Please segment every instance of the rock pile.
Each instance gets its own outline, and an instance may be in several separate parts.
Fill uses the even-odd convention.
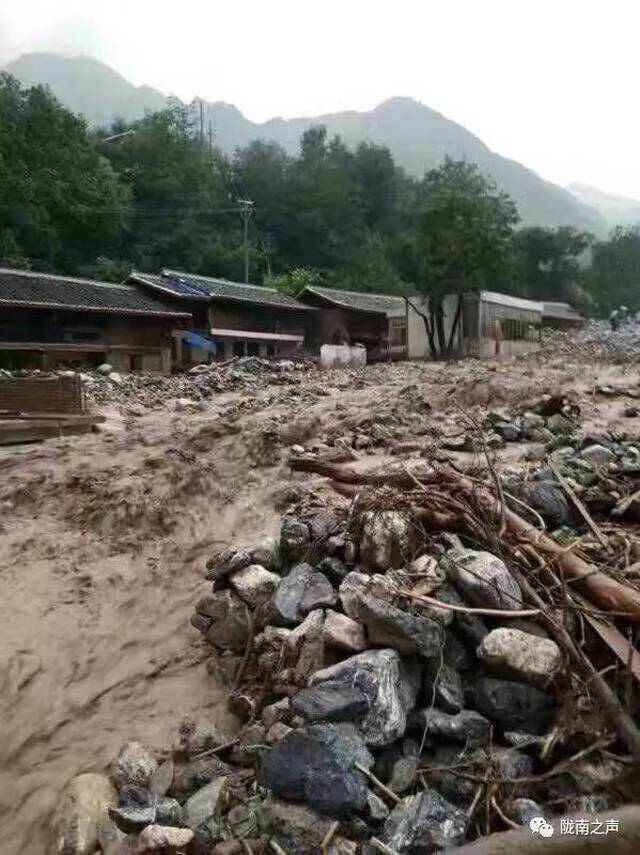
[[[581,330],[560,330],[545,328],[543,332],[543,347],[538,354],[528,354],[526,359],[539,361],[562,360],[569,362],[586,364],[592,367],[598,363],[637,364],[640,360],[640,324],[630,323],[612,331],[607,321],[589,320]]]

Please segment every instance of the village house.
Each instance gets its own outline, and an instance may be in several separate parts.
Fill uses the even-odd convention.
[[[543,326],[559,329],[570,329],[580,327],[586,323],[586,319],[568,303],[564,302],[551,302],[545,301],[543,304],[543,313],[542,320]]]
[[[172,333],[178,329],[189,329],[192,318],[188,310],[150,294],[131,284],[117,284],[15,269],[0,269],[0,367],[11,369],[25,368],[54,369],[60,367],[95,367],[107,361],[117,371],[170,371]]]
[[[506,358],[531,352],[540,348],[543,310],[543,303],[496,292],[483,290],[476,292],[467,292],[461,298],[452,295],[445,300],[445,310],[448,328],[453,331],[454,348],[461,356],[474,356],[480,358]]]
[[[315,314],[313,309],[274,289],[171,270],[163,270],[159,275],[135,272],[130,275],[130,281],[190,312],[193,317],[193,331],[174,330],[174,354],[177,364],[188,364],[238,356],[289,357],[303,350],[310,315]]]

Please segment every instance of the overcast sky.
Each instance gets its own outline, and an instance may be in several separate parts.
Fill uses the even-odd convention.
[[[385,0],[324,0],[314,3],[297,0],[189,0],[169,3],[147,0],[0,0],[0,65],[30,50],[90,55],[111,65],[135,84],[146,83],[188,101],[194,96],[234,103],[252,120],[313,114],[344,109],[369,109],[393,94],[414,97],[467,127],[496,151],[519,161],[561,185],[577,179],[609,191],[640,197],[640,120],[637,106],[640,3],[636,0]]]

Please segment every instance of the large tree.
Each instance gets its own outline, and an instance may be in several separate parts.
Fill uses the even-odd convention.
[[[432,350],[447,353],[443,319],[442,300],[446,294],[460,294],[471,289],[502,288],[510,270],[510,250],[514,227],[519,218],[515,204],[472,164],[447,158],[439,168],[428,172],[421,183],[418,193],[413,252],[414,282],[416,289],[429,300],[430,311],[425,320]]]
[[[592,253],[592,264],[587,276],[591,292],[603,314],[624,304],[633,311],[640,310],[640,227],[618,227],[612,233],[609,240],[600,242],[594,245]]]
[[[514,284],[519,294],[539,300],[575,302],[582,289],[587,251],[593,241],[593,236],[570,227],[562,227],[555,229],[536,227],[531,227],[515,232],[513,243],[514,267]]]

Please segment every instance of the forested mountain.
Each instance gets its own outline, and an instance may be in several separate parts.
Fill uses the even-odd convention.
[[[494,153],[479,139],[466,129],[426,106],[410,98],[398,97],[384,102],[370,112],[352,111],[286,120],[279,117],[263,123],[252,123],[235,106],[221,102],[205,103],[206,122],[212,121],[217,145],[228,154],[256,139],[279,143],[290,154],[297,153],[302,133],[313,125],[325,125],[329,136],[339,135],[349,147],[365,141],[389,147],[396,163],[412,175],[421,178],[425,171],[440,166],[446,157],[473,162],[516,202],[523,225],[561,226],[570,225],[602,236],[607,230],[607,223],[597,211],[581,202],[566,190],[542,179],[536,173],[517,162]],[[82,113],[92,125],[108,125],[116,116],[131,121],[163,108],[167,98],[156,90],[146,87],[135,87],[107,66],[91,59],[64,57],[47,54],[26,54],[5,69],[25,83],[49,85],[54,95],[72,111]]]

